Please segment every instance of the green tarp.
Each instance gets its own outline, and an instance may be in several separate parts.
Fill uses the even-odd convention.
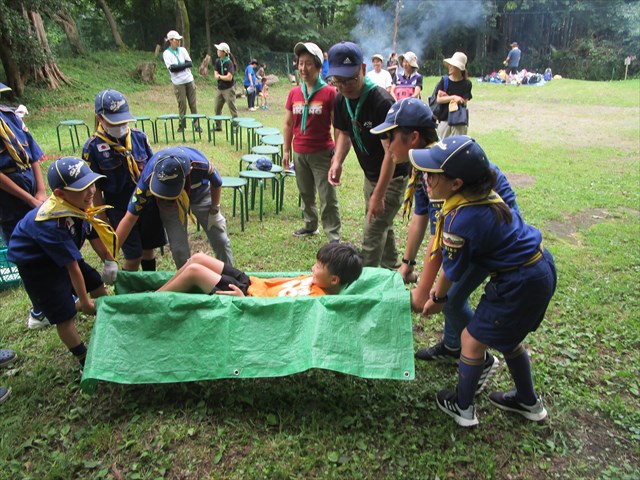
[[[365,268],[361,278],[339,294],[319,297],[275,298],[237,297],[153,291],[171,276],[171,272],[119,272],[115,295],[96,300],[97,312],[81,384],[83,391],[93,393],[99,380],[130,384],[181,382],[233,378],[271,377],[288,375],[314,368],[328,369],[361,377],[406,380],[414,379],[413,341],[409,295],[398,273],[382,269]],[[298,273],[260,273],[264,277],[294,276]]]

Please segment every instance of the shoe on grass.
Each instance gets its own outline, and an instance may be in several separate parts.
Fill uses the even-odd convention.
[[[442,341],[431,347],[419,349],[415,354],[415,358],[425,361],[434,361],[446,363],[454,363],[459,360],[461,349],[451,350],[445,346],[444,341]]]
[[[17,360],[17,354],[13,350],[7,349],[0,349],[0,368],[7,367],[12,364]]]
[[[547,412],[540,397],[537,397],[537,401],[534,405],[530,406],[525,405],[517,401],[516,396],[516,391],[513,390],[508,392],[493,392],[489,395],[489,399],[492,404],[503,410],[517,413],[529,420],[538,422],[544,420],[547,416]]]
[[[0,404],[5,402],[9,397],[11,393],[11,389],[9,388],[4,387],[0,387]]]
[[[178,133],[180,133],[184,132],[185,128],[186,127],[180,126],[179,126],[177,130]]]
[[[36,312],[32,309],[30,309],[29,316],[27,320],[27,325],[29,329],[37,329],[47,327],[51,325],[49,321],[45,316],[43,312]]]
[[[467,409],[461,409],[457,403],[457,396],[455,391],[445,389],[437,393],[436,400],[439,408],[448,415],[452,417],[460,426],[467,427],[475,426],[479,423],[475,413],[475,409],[474,405],[470,405]]]
[[[487,351],[485,359],[482,373],[478,382],[475,394],[476,395],[480,394],[484,390],[488,384],[490,379],[496,373],[497,369],[500,364],[499,360]]]
[[[202,133],[203,131],[201,127],[199,126],[195,128],[195,132],[198,133]]]
[[[319,234],[319,233],[318,229],[312,230],[304,228],[301,228],[293,232],[293,235],[297,237],[310,236]]]
[[[220,132],[223,131],[222,127],[220,126],[216,126],[215,129],[216,132]]]

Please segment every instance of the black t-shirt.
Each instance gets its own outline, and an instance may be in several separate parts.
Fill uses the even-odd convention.
[[[224,69],[220,58],[217,58],[215,64],[215,70],[221,75],[225,75],[230,72],[233,75],[235,75],[235,69],[232,59],[224,63]],[[231,88],[235,84],[233,79],[230,81],[222,80],[218,80],[218,89],[223,90]]]
[[[357,102],[348,100],[339,93],[336,98],[336,105],[334,115],[334,127],[348,134],[350,137],[359,162],[367,179],[371,181],[378,181],[385,153],[379,136],[369,132],[372,128],[384,122],[389,109],[394,102],[393,98],[384,88],[376,87],[367,97],[357,119],[360,130],[362,141],[368,153],[360,151],[353,140],[353,132],[347,107],[345,101],[351,101],[352,112],[356,110]],[[392,177],[404,176],[409,173],[410,165],[408,162],[396,166]]]
[[[472,87],[472,83],[469,79],[465,79],[458,81],[452,81],[450,78],[448,81],[448,87],[445,92],[449,95],[457,95],[467,100],[467,101],[473,98],[471,93]],[[447,105],[441,109],[441,114],[439,120],[443,120],[446,121],[448,117],[448,110]],[[437,88],[439,92],[439,90],[444,90],[444,80],[445,79],[441,78]]]

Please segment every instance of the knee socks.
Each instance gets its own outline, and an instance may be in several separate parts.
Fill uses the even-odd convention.
[[[484,356],[479,358],[470,358],[461,354],[459,364],[459,375],[457,391],[457,404],[462,409],[468,408],[473,402],[477,385],[483,370],[484,362]]]
[[[528,353],[521,343],[509,354],[505,354],[504,357],[516,387],[516,400],[525,405],[534,405],[537,400],[537,396],[533,384],[530,361]]]
[[[156,260],[157,259],[154,258],[150,259],[142,259],[141,261],[141,265],[142,271],[155,271],[156,269]]]
[[[69,349],[70,351],[79,362],[82,368],[83,367],[84,367],[85,360],[87,352],[87,348],[83,342],[82,342],[76,346]]]

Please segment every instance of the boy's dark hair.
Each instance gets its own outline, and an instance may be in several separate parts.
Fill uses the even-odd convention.
[[[417,131],[422,139],[426,142],[426,145],[430,145],[439,141],[437,130],[432,128],[424,127],[410,127],[398,126],[396,130],[400,133],[404,143],[408,141],[409,136],[413,131]]]
[[[339,277],[341,286],[346,286],[358,279],[362,272],[363,266],[362,258],[358,251],[352,245],[343,243],[329,243],[320,248],[317,254],[316,259],[325,266],[330,273]]]

